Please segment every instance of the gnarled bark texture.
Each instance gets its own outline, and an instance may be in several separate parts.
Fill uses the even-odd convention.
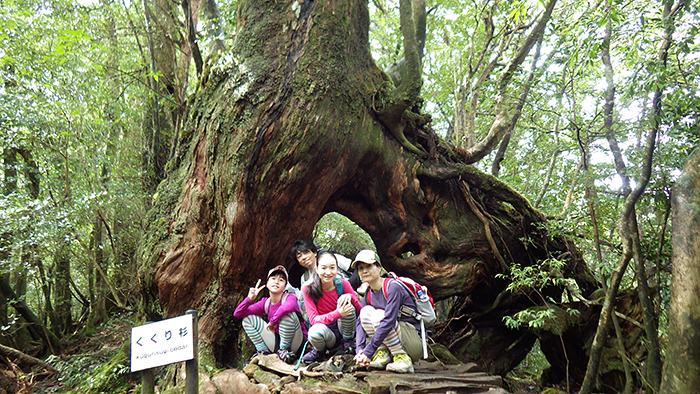
[[[167,167],[168,177],[159,187],[147,220],[147,232],[141,246],[141,271],[149,306],[158,304],[169,317],[193,309],[200,311],[200,336],[220,364],[238,357],[236,342],[241,323],[232,319],[232,311],[247,293],[247,289],[276,264],[292,265],[287,252],[295,239],[309,237],[316,222],[327,212],[336,211],[348,217],[369,233],[386,268],[425,283],[437,299],[459,296],[450,314],[454,317],[440,337],[453,338],[466,326],[471,333],[451,342],[451,350],[464,359],[474,359],[493,372],[505,372],[519,363],[535,340],[533,333],[511,331],[502,324],[502,316],[534,304],[527,293],[505,293],[506,280],[494,278],[514,262],[525,266],[552,256],[569,261],[562,275],[575,278],[584,296],[590,294],[597,286],[576,248],[567,239],[548,235],[541,225],[545,220],[524,198],[494,178],[467,165],[430,131],[428,115],[421,115],[418,101],[395,120],[405,136],[429,154],[420,156],[407,151],[394,137],[378,114],[383,112],[393,82],[372,61],[368,44],[368,14],[366,2],[356,0],[309,2],[239,1],[239,29],[234,46],[202,79],[176,155]],[[552,287],[547,294],[558,299],[563,290]]]

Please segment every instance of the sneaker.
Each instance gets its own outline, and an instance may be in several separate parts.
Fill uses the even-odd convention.
[[[347,339],[343,338],[341,342],[342,346],[342,352],[345,354],[355,354],[354,338]]]
[[[409,373],[407,372],[413,373],[414,371],[413,364],[411,358],[406,354],[399,354],[395,355],[392,363],[390,363],[386,366],[386,370],[388,371],[400,373]]]
[[[292,364],[297,358],[296,354],[292,352],[289,349],[285,348],[282,348],[278,349],[277,354],[282,361],[288,364]]]
[[[374,356],[372,360],[368,366],[373,369],[378,369],[382,370],[386,368],[388,363],[390,363],[391,359],[389,352],[381,349],[376,351]]]
[[[315,350],[317,349],[312,349],[312,350],[303,355],[301,361],[308,364],[313,362],[316,361],[322,357],[325,352],[321,351],[322,352]]]

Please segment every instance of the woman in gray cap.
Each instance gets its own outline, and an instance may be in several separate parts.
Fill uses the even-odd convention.
[[[410,315],[401,313],[402,308],[417,310],[415,302],[412,297],[404,287],[393,279],[381,277],[381,267],[373,251],[369,250],[361,250],[353,262],[352,267],[357,269],[361,280],[369,285],[368,293],[370,302],[366,296],[362,302],[362,306],[356,329],[356,355],[354,359],[358,367],[368,367],[401,373],[414,372],[413,361],[418,360],[421,354],[420,322]]]

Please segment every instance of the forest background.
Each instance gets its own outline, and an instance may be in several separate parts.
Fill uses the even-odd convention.
[[[137,275],[138,247],[144,232],[144,219],[157,196],[157,185],[166,177],[201,79],[232,45],[239,24],[236,1],[89,1],[0,1],[0,146],[3,156],[0,206],[1,316],[2,344],[26,353],[72,365],[60,356],[64,340],[88,336],[115,318],[124,318],[143,308],[142,285]],[[484,0],[479,2],[447,0],[428,2],[422,67],[424,110],[432,115],[432,128],[442,139],[469,153],[487,137],[497,100],[505,95],[517,104],[509,130],[472,165],[512,186],[549,218],[548,231],[573,238],[598,281],[607,282],[624,254],[626,237],[635,242],[635,264],[622,275],[620,289],[637,288],[635,273],[642,272],[651,293],[661,356],[666,351],[671,278],[671,191],[699,138],[700,80],[697,2],[595,1],[562,1],[557,4],[541,38],[524,57],[506,90],[498,84],[528,33],[545,9],[545,2]],[[389,73],[403,55],[398,2],[370,2],[370,43],[375,62]],[[329,214],[315,227],[315,241],[351,256],[373,241],[360,229],[338,214]],[[619,223],[635,221],[636,235],[624,234]],[[513,317],[511,324],[538,324],[538,320]]]

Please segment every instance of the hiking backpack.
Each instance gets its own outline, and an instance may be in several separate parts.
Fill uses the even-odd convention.
[[[417,310],[413,310],[410,306],[402,305],[400,309],[400,316],[409,316],[413,317],[421,323],[421,336],[423,348],[423,357],[427,359],[428,357],[427,349],[426,326],[430,326],[436,322],[436,315],[434,307],[434,300],[427,287],[421,285],[409,278],[399,276],[393,272],[388,272],[389,277],[384,279],[382,289],[385,299],[388,299],[388,284],[392,279],[403,286],[408,292],[414,300]],[[366,296],[366,303],[371,306],[371,290],[368,290]]]

